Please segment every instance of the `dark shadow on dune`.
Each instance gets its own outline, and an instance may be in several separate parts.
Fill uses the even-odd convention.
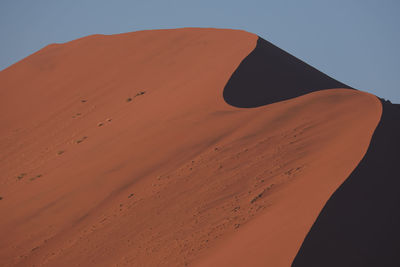
[[[243,60],[235,71],[226,85],[223,92],[223,96],[226,102],[233,106],[245,108],[257,107],[300,96],[315,91],[336,88],[352,88],[344,84],[335,80],[300,60],[261,38],[259,38],[255,49]]]
[[[373,135],[369,148],[363,159],[349,177],[337,190],[331,197],[321,212],[304,241],[292,265],[296,267],[303,267],[372,266],[400,266],[400,155],[400,111],[399,106],[382,100],[383,109],[382,118]]]

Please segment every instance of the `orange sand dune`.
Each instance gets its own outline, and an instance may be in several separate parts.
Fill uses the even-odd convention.
[[[174,30],[146,31],[109,36],[91,36],[63,44],[50,45],[0,73],[0,197],[0,266],[164,266],[289,266],[307,233],[326,201],[357,165],[365,153],[381,114],[381,104],[375,96],[353,90],[335,89],[316,92],[286,101],[251,109],[236,108],[224,103],[222,89],[238,65],[255,48],[257,36],[241,31],[205,29],[180,29]]]

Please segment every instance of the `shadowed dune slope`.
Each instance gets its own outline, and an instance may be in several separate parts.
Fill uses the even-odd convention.
[[[374,134],[369,148],[365,156],[358,166],[346,181],[332,196],[322,211],[306,238],[292,266],[396,266],[400,266],[399,252],[400,248],[400,216],[399,212],[400,204],[400,176],[398,172],[399,164],[400,138],[400,110],[397,106],[383,100],[383,114]]]
[[[225,87],[223,96],[226,102],[234,106],[247,108],[265,105],[300,96],[311,92],[335,88],[351,88],[348,86],[335,80],[277,47],[262,38],[258,38],[256,47],[241,63],[235,71]]]
[[[353,171],[365,154],[374,130],[380,119],[382,106],[375,96],[354,90],[336,89],[315,92],[285,101],[250,109],[241,109],[227,104],[222,96],[224,87],[242,60],[255,49],[259,37],[242,31],[205,29],[180,29],[174,30],[146,31],[108,36],[91,36],[63,44],[50,45],[0,73],[0,197],[0,266],[183,266],[197,264],[207,266],[289,266],[317,216],[331,195]]]

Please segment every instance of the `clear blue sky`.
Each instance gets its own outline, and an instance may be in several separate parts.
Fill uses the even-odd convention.
[[[300,0],[288,1],[248,0],[244,1],[226,0],[113,0],[0,0],[0,71],[50,43],[63,42],[96,33],[109,34],[149,29],[188,27],[209,27],[243,29],[257,34],[329,75],[351,86],[400,103],[400,0],[337,0],[333,1],[321,0]]]

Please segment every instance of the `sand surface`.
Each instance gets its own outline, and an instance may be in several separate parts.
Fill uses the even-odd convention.
[[[247,109],[230,106],[223,99],[223,88],[242,60],[255,48],[258,36],[241,31],[204,29],[182,29],[176,30],[147,31],[109,36],[91,36],[63,44],[50,45],[0,73],[0,247],[0,266],[289,266],[321,209],[334,191],[350,174],[364,156],[382,112],[382,105],[375,96],[350,89],[335,89],[316,92],[270,105]]]

